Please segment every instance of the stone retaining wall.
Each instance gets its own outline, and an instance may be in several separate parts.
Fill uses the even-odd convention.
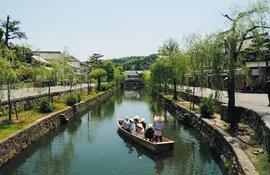
[[[54,129],[60,125],[60,114],[65,114],[67,118],[71,119],[75,116],[84,112],[92,105],[97,103],[112,95],[113,92],[118,89],[118,87],[107,91],[100,95],[91,99],[79,103],[72,107],[69,107],[65,109],[51,114],[46,117],[40,119],[33,124],[31,125],[27,128],[14,134],[1,142],[0,143],[0,167],[4,164],[10,161],[18,156],[23,150],[34,142],[36,141],[51,130]]]
[[[246,155],[239,147],[238,143],[235,142],[233,138],[226,133],[221,129],[216,126],[213,126],[209,120],[200,117],[200,115],[194,113],[194,112],[181,107],[173,102],[173,101],[163,96],[156,91],[152,91],[152,95],[162,101],[166,103],[170,109],[174,110],[177,114],[177,116],[181,116],[185,121],[189,125],[199,132],[203,137],[210,145],[212,147],[220,154],[222,161],[227,173],[232,175],[239,174],[259,174],[255,170],[255,168]]]

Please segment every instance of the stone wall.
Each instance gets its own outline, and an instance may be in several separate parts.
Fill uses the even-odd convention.
[[[201,136],[203,136],[204,140],[220,154],[223,164],[227,173],[235,175],[236,174],[258,174],[254,167],[245,154],[239,147],[238,143],[235,143],[232,137],[216,126],[213,126],[209,120],[200,117],[200,115],[194,113],[194,112],[181,107],[173,102],[173,101],[163,96],[156,91],[152,91],[152,95],[156,98],[163,102],[167,104],[170,109],[176,112],[176,116],[182,118],[188,125],[192,127],[199,132]]]
[[[90,106],[96,104],[96,103],[101,101],[112,95],[113,92],[118,89],[118,87],[107,91],[100,95],[91,99],[79,103],[72,107],[69,107],[65,109],[51,114],[46,117],[40,119],[33,124],[27,128],[14,134],[1,142],[0,143],[0,167],[4,164],[10,161],[18,156],[23,150],[34,142],[41,138],[44,135],[49,132],[49,131],[54,129],[60,125],[60,116],[61,114],[65,114],[65,116],[71,120],[75,116],[84,112],[89,109]]]

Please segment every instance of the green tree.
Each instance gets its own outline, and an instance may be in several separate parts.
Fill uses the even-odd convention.
[[[2,28],[0,28],[0,43],[4,42],[3,41],[4,32]]]
[[[114,83],[115,85],[119,85],[121,81],[122,77],[122,73],[120,69],[116,68],[115,67],[114,74]]]
[[[9,120],[11,123],[12,119],[12,107],[11,96],[12,90],[18,87],[19,85],[19,83],[24,83],[20,80],[22,80],[22,76],[31,72],[31,70],[30,66],[26,64],[22,64],[19,62],[13,62],[7,59],[8,58],[12,60],[13,60],[14,56],[15,56],[14,51],[9,50],[11,51],[7,52],[6,51],[5,57],[1,59],[0,60],[0,80],[1,86],[5,85],[7,88],[7,94],[9,110],[8,113]],[[13,103],[16,115],[17,121],[18,119],[17,111],[16,107],[16,103]]]
[[[4,43],[7,47],[9,43],[9,40],[16,39],[27,39],[27,38],[24,32],[21,32],[20,29],[19,24],[20,26],[20,21],[14,20],[10,21],[10,18],[8,14],[6,21],[1,21],[1,27],[6,30],[5,31]]]
[[[107,72],[107,81],[109,82],[113,81],[114,77],[114,70],[115,72],[114,66],[112,62],[113,61],[107,60],[105,61],[104,61],[102,65],[103,69]]]
[[[107,77],[107,73],[104,69],[100,68],[96,69],[95,69],[91,71],[90,76],[91,77],[97,80],[98,86],[98,91],[101,91],[101,88],[102,78],[106,78]]]
[[[223,39],[225,47],[226,57],[228,60],[228,75],[229,79],[228,84],[228,98],[229,96],[228,105],[228,115],[230,119],[230,126],[233,131],[238,127],[237,123],[237,119],[235,113],[235,83],[236,71],[237,67],[241,67],[243,56],[241,55],[243,48],[244,41],[246,40],[249,35],[257,35],[263,32],[263,29],[268,28],[269,24],[269,6],[266,0],[261,0],[249,5],[247,9],[242,10],[239,8],[235,9],[230,16],[228,15],[222,15],[230,22],[230,26],[228,30],[224,32],[220,33],[222,39]]]

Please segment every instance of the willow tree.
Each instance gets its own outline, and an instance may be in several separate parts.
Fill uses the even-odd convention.
[[[176,54],[178,54],[180,51],[179,45],[176,39],[170,38],[169,37],[159,48],[158,53],[161,57],[160,61],[164,64],[161,70],[162,70],[163,79],[164,89],[164,93],[167,93],[168,85],[169,84],[173,83],[173,80],[175,80],[178,73],[177,69],[179,69],[175,66],[176,64],[176,59],[174,59]]]
[[[264,29],[269,28],[269,6],[266,0],[259,0],[254,3],[250,4],[248,8],[241,10],[240,8],[236,8],[230,15],[226,14],[222,15],[229,21],[230,25],[228,30],[224,32],[220,33],[221,36],[224,42],[225,47],[226,57],[228,60],[228,75],[229,79],[228,84],[228,98],[229,96],[228,105],[228,115],[230,119],[230,126],[233,131],[238,127],[237,122],[237,117],[235,113],[235,83],[236,71],[242,62],[242,56],[243,46],[245,41],[249,36],[256,35],[260,34]]]
[[[6,85],[7,89],[8,111],[8,115],[10,123],[12,120],[12,102],[11,95],[12,91],[20,86],[20,84],[23,84],[22,80],[24,75],[31,73],[31,69],[29,65],[21,63],[22,62],[16,62],[14,51],[7,49],[9,50],[4,53],[5,57],[1,58],[0,56],[0,82],[0,86]],[[17,120],[18,120],[17,110],[16,107],[16,103],[13,103],[16,116]]]

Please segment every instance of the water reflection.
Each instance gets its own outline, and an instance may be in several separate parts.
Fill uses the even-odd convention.
[[[152,152],[148,151],[144,148],[139,145],[128,138],[127,138],[122,134],[118,131],[117,134],[118,132],[119,137],[121,137],[125,145],[128,150],[127,153],[133,155],[132,152],[136,151],[135,157],[136,155],[137,159],[142,159],[140,158],[146,157],[153,161],[154,162],[153,173],[156,174],[162,174],[163,170],[164,172],[165,165],[164,160],[169,158],[169,157],[173,156],[173,152],[171,151],[167,151],[163,153],[159,154],[156,154]]]

